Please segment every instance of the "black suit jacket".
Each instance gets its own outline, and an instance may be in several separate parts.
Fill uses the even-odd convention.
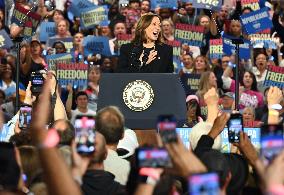
[[[147,65],[139,66],[140,64],[139,58],[143,51],[143,49],[142,45],[140,46],[134,46],[134,44],[130,43],[121,46],[120,50],[120,54],[118,64],[116,71],[116,72],[125,73],[171,73],[174,71],[173,62],[173,49],[171,46],[164,44],[156,44],[155,49],[157,53],[156,59],[155,59],[150,63]]]

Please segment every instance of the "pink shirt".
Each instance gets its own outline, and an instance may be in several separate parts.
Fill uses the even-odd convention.
[[[252,107],[254,108],[262,106],[264,104],[263,100],[263,96],[262,93],[250,90],[245,90],[240,97],[239,103],[240,107],[240,109],[242,109],[246,107]],[[235,82],[233,79],[231,83],[230,90],[231,92],[235,92]]]

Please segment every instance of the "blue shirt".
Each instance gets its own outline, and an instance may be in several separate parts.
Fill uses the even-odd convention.
[[[11,120],[4,124],[3,125],[2,130],[0,132],[0,141],[5,142],[9,142],[10,137],[14,135],[15,133],[14,131],[16,123],[18,119],[19,115],[17,113]]]

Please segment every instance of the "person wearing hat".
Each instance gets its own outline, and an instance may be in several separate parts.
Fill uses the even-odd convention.
[[[187,114],[187,120],[183,127],[192,127],[196,125],[199,122],[203,121],[202,117],[201,116],[201,111],[200,109],[198,97],[195,95],[189,95],[188,97],[187,95],[186,103],[187,107],[187,111],[186,116]]]
[[[228,93],[224,93],[221,97],[221,99],[222,111],[224,112],[231,113],[233,109],[234,101],[234,93],[230,92],[226,92]]]

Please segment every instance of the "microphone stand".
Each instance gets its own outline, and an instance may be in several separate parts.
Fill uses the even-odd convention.
[[[239,58],[240,50],[240,44],[244,44],[244,40],[241,38],[237,38],[239,39],[232,39],[232,43],[235,44],[235,55],[236,59],[235,76],[235,110],[239,111],[239,73],[240,57]]]
[[[23,37],[17,37],[13,40],[15,43],[17,52],[16,59],[17,59],[16,62],[16,99],[14,113],[15,114],[17,113],[20,107],[19,96],[19,85],[20,69],[20,57],[21,43],[23,39]]]

